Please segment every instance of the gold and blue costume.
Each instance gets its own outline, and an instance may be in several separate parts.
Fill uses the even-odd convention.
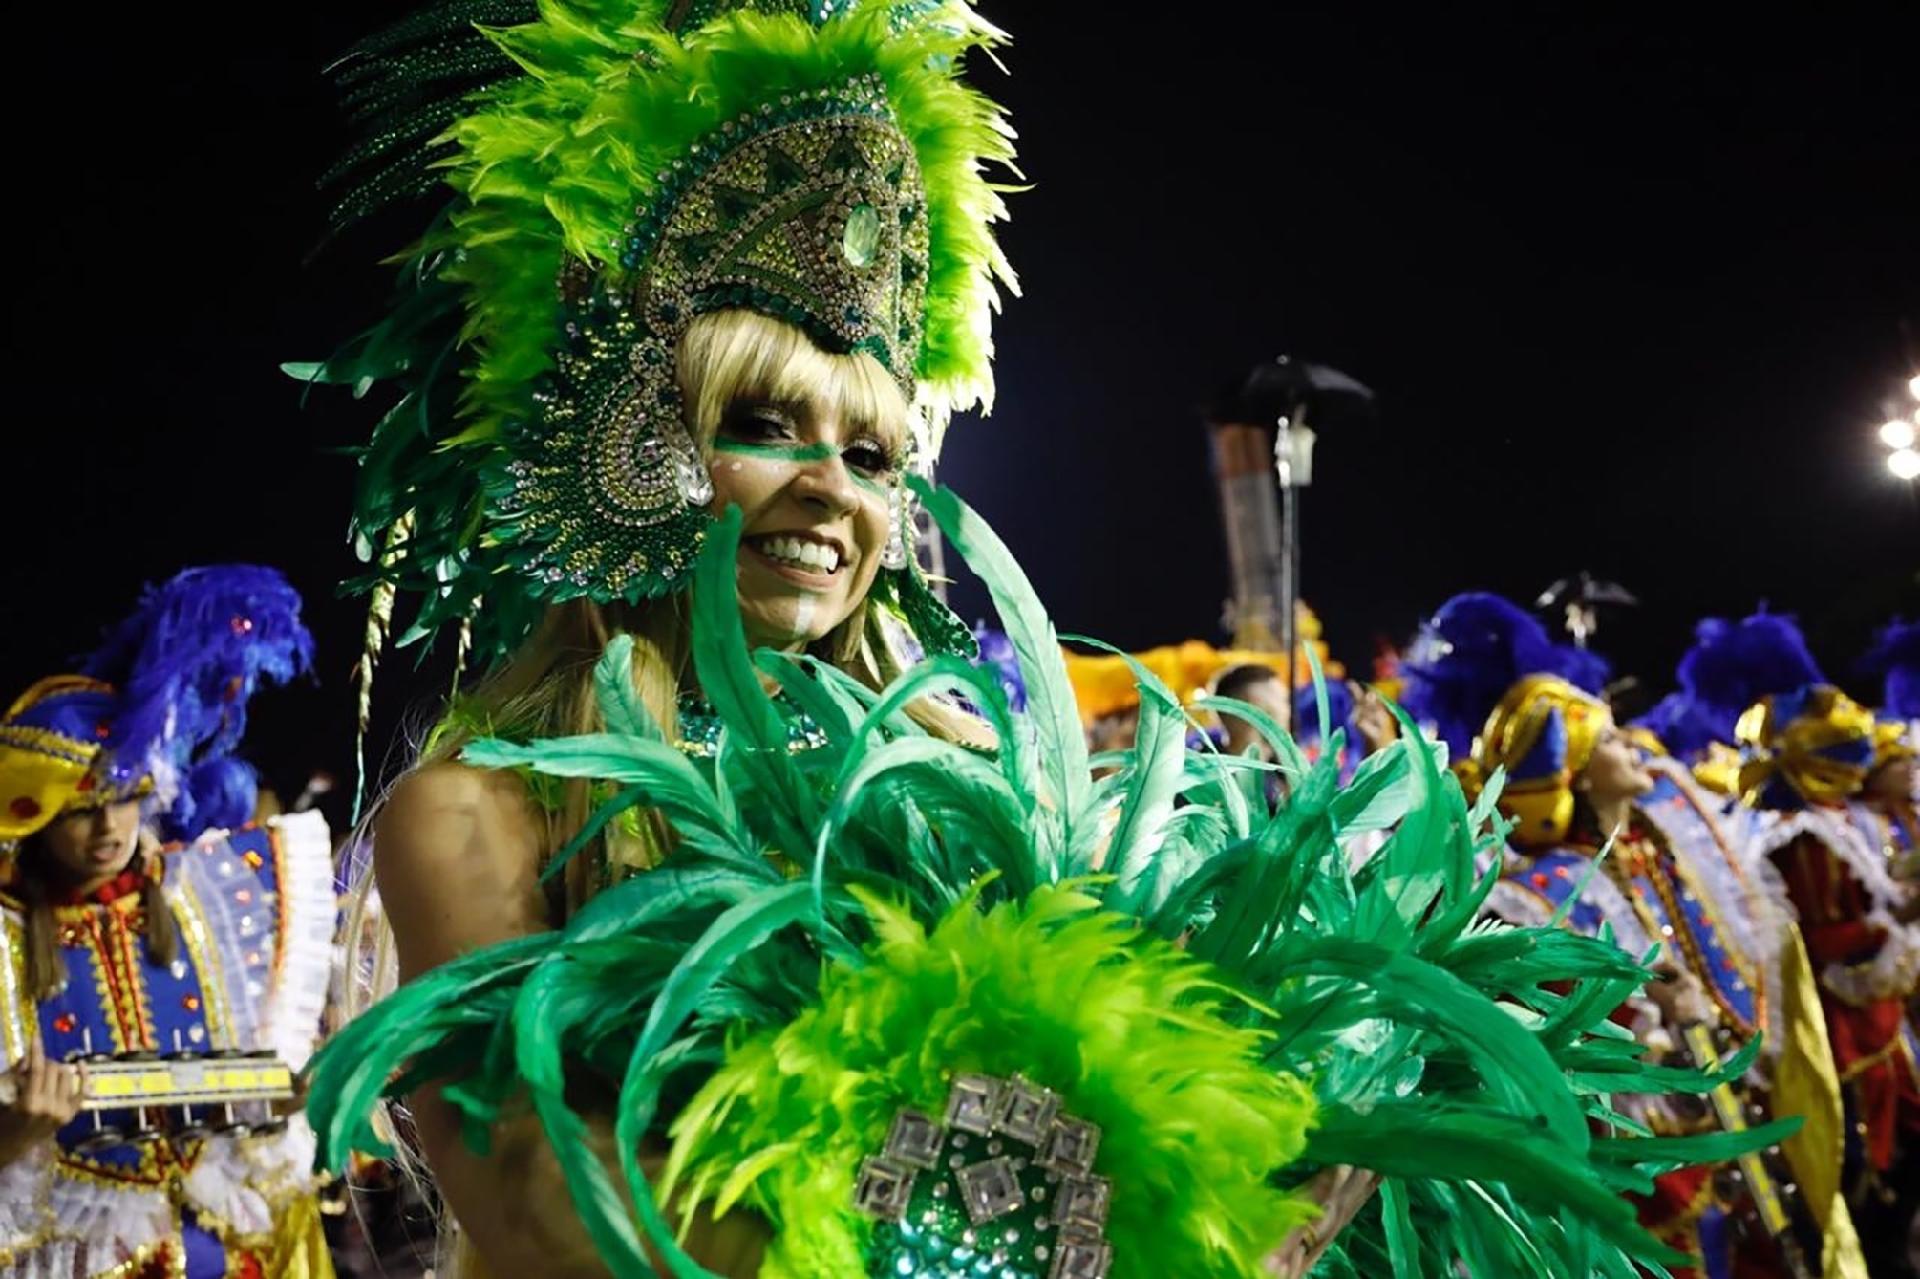
[[[1838,1101],[1834,1073],[1802,959],[1788,919],[1776,909],[1764,881],[1743,863],[1739,842],[1683,768],[1669,760],[1652,760],[1653,789],[1636,800],[1626,829],[1602,833],[1577,801],[1573,786],[1613,721],[1606,704],[1555,676],[1531,675],[1516,681],[1489,716],[1460,772],[1471,789],[1500,768],[1509,776],[1499,806],[1515,824],[1509,835],[1512,850],[1487,907],[1506,922],[1535,927],[1557,918],[1581,934],[1606,930],[1631,954],[1660,949],[1672,966],[1696,979],[1707,1000],[1707,1020],[1696,1026],[1664,1026],[1650,1007],[1625,1005],[1616,1016],[1653,1049],[1681,1053],[1708,1068],[1765,1033],[1767,1053],[1728,1098],[1741,1114],[1805,1114],[1804,1133],[1787,1144],[1784,1163],[1695,1164],[1656,1177],[1653,1193],[1634,1197],[1642,1222],[1655,1235],[1695,1260],[1675,1276],[1714,1279],[1794,1273],[1786,1254],[1794,1251],[1835,1275],[1862,1274],[1850,1220],[1839,1198]],[[1712,1106],[1649,1098],[1633,1108],[1642,1122],[1667,1135],[1713,1131],[1729,1121]],[[1809,1211],[1793,1219],[1787,1185],[1803,1186]]]
[[[0,1166],[0,1274],[14,1279],[327,1279],[331,1274],[311,1172],[314,1138],[303,1118],[276,1116],[265,1097],[284,1096],[318,1041],[331,973],[335,908],[329,831],[317,813],[302,813],[239,829],[256,804],[253,771],[230,754],[244,732],[246,702],[259,680],[285,681],[308,665],[311,645],[293,589],[273,570],[240,565],[188,570],[149,592],[77,673],[39,681],[0,717],[0,1061],[10,1071],[37,1054],[52,1062],[79,1062],[85,1079],[78,1114],[52,1137]],[[78,881],[43,841],[55,823],[139,802],[139,828],[114,871]],[[162,847],[156,830],[172,827],[197,834]]]
[[[0,986],[0,1035],[9,1065],[23,1059],[36,1039],[50,1061],[101,1053],[270,1052],[297,1070],[317,1042],[327,990],[334,913],[329,835],[319,814],[303,813],[165,850],[153,868],[184,944],[170,965],[155,958],[143,933],[142,896],[130,872],[89,899],[61,901],[52,906],[67,983],[55,997],[35,1003],[24,988],[24,909],[14,884],[0,889],[0,916],[8,951]],[[9,1277],[283,1275],[288,1254],[324,1250],[313,1193],[311,1132],[301,1119],[246,1134],[172,1136],[91,1150],[87,1143],[105,1126],[127,1134],[161,1125],[163,1116],[131,1110],[84,1112],[61,1130],[54,1145],[0,1170],[0,1261]],[[196,1111],[168,1117],[225,1125],[225,1116]]]

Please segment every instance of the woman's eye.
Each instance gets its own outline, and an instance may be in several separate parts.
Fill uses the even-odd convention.
[[[841,454],[847,465],[866,474],[879,475],[893,471],[895,463],[891,455],[876,442],[860,441],[847,446]]]
[[[747,441],[773,440],[783,438],[793,430],[791,423],[774,411],[765,409],[745,408],[729,414],[726,420],[726,432],[732,437]]]

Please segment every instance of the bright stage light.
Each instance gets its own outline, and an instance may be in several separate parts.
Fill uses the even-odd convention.
[[[1916,431],[1914,423],[1901,419],[1890,419],[1879,428],[1879,438],[1888,448],[1896,450],[1912,449],[1916,441]]]
[[[1920,452],[1910,448],[1902,448],[1890,454],[1887,460],[1887,466],[1895,477],[1905,480],[1912,480],[1920,478]]]

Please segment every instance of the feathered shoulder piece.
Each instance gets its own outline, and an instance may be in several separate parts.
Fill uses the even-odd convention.
[[[311,1111],[326,1166],[378,1145],[371,1124],[377,1099],[445,1079],[477,1142],[505,1107],[530,1104],[548,1130],[584,1226],[616,1275],[647,1276],[650,1245],[680,1277],[708,1273],[677,1246],[667,1216],[699,1205],[760,1215],[773,1229],[761,1276],[1257,1276],[1281,1238],[1313,1213],[1300,1185],[1326,1164],[1374,1169],[1381,1189],[1341,1241],[1336,1272],[1376,1275],[1511,1274],[1620,1279],[1675,1257],[1639,1231],[1621,1191],[1648,1188],[1652,1171],[1775,1140],[1787,1129],[1678,1141],[1644,1138],[1606,1105],[1608,1093],[1703,1089],[1708,1079],[1651,1067],[1607,1016],[1646,976],[1640,960],[1599,939],[1476,923],[1490,883],[1473,866],[1497,841],[1486,804],[1472,811],[1416,732],[1366,761],[1344,790],[1331,752],[1314,765],[1264,716],[1290,793],[1272,813],[1259,761],[1190,752],[1178,699],[1142,667],[1138,743],[1095,781],[1053,627],[1002,544],[950,493],[922,490],[950,543],[988,584],[1024,688],[1024,709],[1008,704],[1002,672],[935,655],[877,694],[822,665],[745,647],[732,576],[739,513],[721,518],[700,562],[694,593],[694,659],[702,691],[727,724],[721,749],[697,762],[671,746],[628,688],[629,646],[616,640],[600,671],[607,734],[550,741],[473,743],[467,763],[602,779],[669,818],[681,843],[666,865],[601,892],[564,928],[457,959],[404,987],[336,1037],[313,1067]],[[901,710],[927,692],[956,690],[994,726],[1000,749],[988,756],[924,734]],[[769,676],[820,725],[822,745],[794,754],[760,677]],[[1343,851],[1343,830],[1397,813],[1383,850],[1356,872]],[[598,1075],[619,1098],[611,1113],[590,1117],[569,1106],[569,1079]],[[591,1121],[610,1125],[624,1166],[611,1178],[581,1137]],[[650,1181],[637,1157],[647,1137],[672,1145],[664,1178]]]

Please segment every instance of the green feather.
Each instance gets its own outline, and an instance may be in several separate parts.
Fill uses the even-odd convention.
[[[758,861],[758,848],[743,830],[741,813],[725,804],[688,757],[675,748],[653,738],[604,733],[549,740],[521,745],[486,738],[468,744],[461,752],[462,761],[482,768],[525,768],[551,777],[596,778],[639,790],[648,803],[669,815],[681,840],[709,856]],[[618,795],[609,803],[619,806],[625,799]]]
[[[1186,731],[1190,725],[1177,696],[1131,655],[1087,637],[1069,636],[1070,641],[1090,645],[1122,657],[1132,669],[1141,698],[1136,740],[1128,766],[1132,773],[1118,819],[1106,845],[1105,860],[1116,879],[1108,898],[1110,907],[1126,915],[1136,912],[1140,902],[1160,894],[1150,868],[1161,847],[1184,771]],[[1077,858],[1068,863],[1067,874],[1082,874],[1092,866],[1082,866]]]
[[[992,765],[960,747],[926,738],[911,738],[890,742],[865,755],[838,788],[834,806],[823,823],[813,859],[815,894],[824,894],[828,864],[839,833],[874,790],[885,784],[911,783],[910,793],[931,821],[936,820],[954,842],[970,851],[975,875],[991,869],[1011,876],[1011,890],[1021,895],[1037,886],[1027,809]]]
[[[804,856],[819,814],[816,799],[787,750],[787,727],[760,683],[749,653],[737,597],[737,554],[742,517],[738,507],[730,504],[707,536],[695,567],[692,611],[695,631],[693,659],[702,694],[727,723],[743,797],[749,820],[763,822],[771,842],[794,857]]]
[[[633,684],[632,665],[633,637],[622,634],[610,641],[594,670],[594,684],[597,703],[608,732],[665,742],[666,735],[646,707]]]
[[[658,1059],[688,1016],[729,966],[780,930],[798,922],[813,910],[813,896],[806,884],[789,884],[764,890],[723,912],[687,951],[650,1008],[633,1049],[622,1090],[615,1134],[630,1192],[640,1209],[642,1221],[676,1275],[705,1279],[708,1273],[692,1263],[670,1238],[639,1160],[640,1145],[653,1121],[660,1079]]]
[[[1262,709],[1239,699],[1209,695],[1195,700],[1193,704],[1196,710],[1237,717],[1248,722],[1267,746],[1275,752],[1283,772],[1290,776],[1304,776],[1309,767],[1305,757],[1284,727]]]
[[[1090,819],[1087,810],[1088,789],[1087,748],[1055,631],[1025,575],[1005,546],[975,513],[948,490],[934,489],[914,475],[907,480],[956,553],[985,583],[1022,673],[1041,776],[1052,807],[1041,828],[1058,833],[1040,846],[1056,863],[1075,842],[1076,827]]]
[[[777,1227],[762,1279],[864,1274],[868,1222],[849,1207],[854,1177],[901,1105],[937,1109],[953,1071],[1025,1072],[1105,1131],[1098,1169],[1117,1185],[1108,1238],[1154,1273],[1250,1279],[1280,1236],[1309,1213],[1290,1190],[1328,1162],[1374,1167],[1385,1181],[1323,1265],[1326,1275],[1528,1274],[1553,1279],[1628,1279],[1673,1257],[1639,1231],[1622,1196],[1683,1159],[1717,1160],[1780,1139],[1784,1126],[1701,1139],[1647,1139],[1610,1108],[1613,1092],[1698,1091],[1747,1068],[1755,1047],[1709,1076],[1651,1065],[1608,1015],[1647,975],[1643,963],[1600,938],[1475,922],[1491,881],[1473,865],[1499,838],[1491,809],[1469,808],[1436,749],[1412,734],[1343,793],[1332,755],[1307,768],[1282,732],[1274,740],[1291,780],[1282,809],[1235,801],[1259,762],[1177,750],[1178,704],[1147,678],[1144,741],[1097,784],[1054,746],[1080,737],[1053,633],[1024,579],[958,503],[934,493],[928,504],[981,562],[1036,699],[1019,715],[1004,707],[989,676],[936,658],[877,695],[828,667],[769,654],[757,659],[833,740],[823,750],[794,757],[748,656],[731,590],[732,520],[709,543],[693,620],[701,680],[728,723],[710,770],[695,766],[645,730],[531,744],[475,743],[469,758],[624,788],[642,787],[682,834],[673,860],[591,899],[561,931],[467,956],[414,982],[347,1029],[315,1059],[313,1112],[326,1161],[372,1139],[365,1120],[377,1096],[442,1081],[475,1143],[516,1096],[529,1095],[561,1152],[572,1200],[611,1268],[633,1275],[641,1237],[682,1277],[705,1274],[673,1241],[660,1205],[725,1207],[736,1197]],[[929,736],[899,710],[932,690],[957,687],[978,698],[1004,749],[987,756]],[[564,1086],[578,1069],[620,1079],[615,1136],[627,1194],[585,1150]],[[1341,841],[1353,824],[1398,810],[1386,847],[1355,873]],[[1063,877],[1112,811],[1111,876]],[[674,1151],[657,1201],[638,1152],[668,1126]],[[786,880],[762,845],[812,867],[806,880]],[[617,704],[628,658],[616,648],[602,662]]]

